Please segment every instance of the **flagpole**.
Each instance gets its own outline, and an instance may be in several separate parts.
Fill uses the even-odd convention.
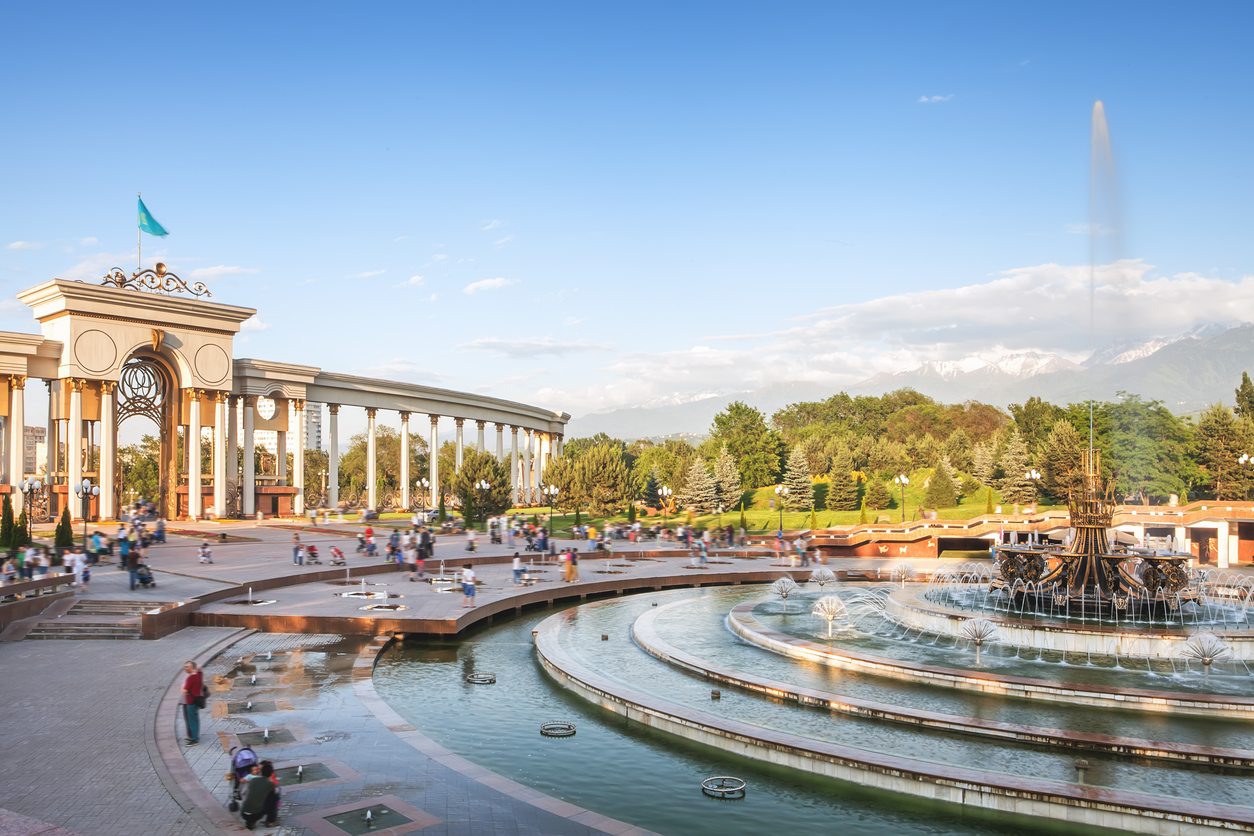
[[[139,225],[137,217],[137,272],[142,269],[142,230]],[[142,194],[137,193],[137,200],[142,200]]]

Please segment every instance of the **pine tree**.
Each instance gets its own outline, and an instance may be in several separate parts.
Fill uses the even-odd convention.
[[[629,501],[627,511],[627,522],[631,524],[636,522],[636,505],[634,501]]]
[[[955,506],[957,502],[957,489],[950,471],[950,467],[947,459],[941,459],[930,478],[925,493],[925,504],[933,508],[946,508]]]
[[[1030,504],[1036,500],[1036,488],[1034,482],[1025,475],[1031,467],[1027,444],[1017,430],[1012,430],[1007,438],[1000,464],[1003,475],[1001,490],[1003,501],[1021,505]]]
[[[73,548],[74,542],[73,531],[69,513],[69,509],[67,505],[63,510],[55,530],[54,539],[54,545],[59,548]]]
[[[789,455],[784,476],[783,485],[788,492],[782,497],[785,510],[803,510],[811,507],[813,500],[814,488],[805,451],[799,446],[795,446]]]
[[[861,505],[860,512],[859,523],[864,525],[868,523],[867,514],[867,507],[865,502]]]
[[[23,508],[14,527],[10,548],[16,549],[24,547],[29,544],[30,538],[29,525],[25,509]]]
[[[1079,489],[1083,486],[1082,456],[1084,441],[1071,423],[1064,419],[1059,419],[1053,426],[1044,440],[1041,450],[1043,485],[1050,495],[1065,500],[1071,492]]]
[[[1239,423],[1230,411],[1222,404],[1215,404],[1204,412],[1198,421],[1196,454],[1198,463],[1204,471],[1205,486],[1216,500],[1243,500],[1249,492],[1249,481],[1245,470],[1250,466],[1240,464],[1239,458],[1246,450]]]
[[[730,509],[740,502],[743,492],[740,475],[735,462],[727,447],[723,445],[714,464],[714,479],[718,504],[726,509]]]
[[[693,512],[704,514],[713,512],[718,504],[717,488],[713,477],[707,468],[705,462],[698,457],[693,460],[686,473],[684,486],[678,497],[679,503]]]
[[[831,510],[856,510],[859,506],[859,486],[854,471],[852,455],[846,451],[837,458],[832,459],[831,481],[828,490],[826,500],[826,509]]]
[[[1238,417],[1254,418],[1254,382],[1252,382],[1248,372],[1243,372],[1240,384],[1235,391],[1235,412]]]
[[[981,484],[991,487],[993,486],[995,470],[995,460],[992,446],[987,442],[982,442],[974,447],[972,454],[972,462],[971,473]]]
[[[629,475],[620,445],[602,443],[592,447],[582,454],[576,463],[577,479],[579,486],[579,494],[586,498],[590,513],[596,516],[603,516],[622,508],[629,498]]]
[[[991,487],[987,491],[986,505],[985,512],[987,514],[993,514],[995,509],[993,498],[993,491]]]
[[[660,509],[661,503],[659,493],[659,484],[655,473],[650,473],[645,484],[642,496],[642,500],[645,506],[649,508]]]
[[[889,507],[891,500],[890,493],[885,482],[872,476],[868,481],[865,499],[866,507],[872,510],[882,510]]]
[[[10,494],[5,494],[3,501],[2,511],[0,511],[0,548],[9,548],[12,544],[14,529],[14,521],[12,501]]]

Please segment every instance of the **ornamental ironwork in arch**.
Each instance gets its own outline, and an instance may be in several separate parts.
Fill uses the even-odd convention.
[[[137,415],[151,419],[158,427],[162,427],[165,406],[168,400],[168,390],[165,372],[159,364],[146,358],[133,358],[122,367],[118,383],[118,424],[129,417]]]

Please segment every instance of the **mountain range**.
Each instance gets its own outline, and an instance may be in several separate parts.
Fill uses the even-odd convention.
[[[1160,401],[1177,414],[1192,414],[1216,402],[1231,403],[1243,371],[1254,371],[1254,323],[1235,326],[1206,325],[1175,336],[1104,346],[1080,363],[1051,353],[1029,351],[1008,353],[999,357],[929,362],[908,371],[877,375],[843,390],[855,395],[879,395],[899,388],[911,388],[948,404],[976,399],[1003,408],[1035,396],[1059,404],[1116,398],[1121,391]],[[824,400],[837,390],[811,383],[783,383],[759,389],[697,398],[689,401],[650,407],[628,408],[574,417],[568,430],[568,436],[586,436],[600,432],[626,439],[707,434],[714,416],[730,402],[741,399],[768,415],[792,402]]]

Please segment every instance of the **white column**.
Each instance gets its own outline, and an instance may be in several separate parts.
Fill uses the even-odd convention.
[[[201,491],[202,483],[201,460],[201,421],[200,410],[201,390],[191,389],[190,394],[188,438],[188,514],[193,519],[199,519],[203,514]]]
[[[438,441],[438,423],[440,416],[436,415],[429,415],[430,423],[429,462],[429,475],[431,504],[432,508],[438,508],[441,491],[439,480]]]
[[[226,448],[227,403],[229,396],[227,392],[216,392],[214,399],[214,423],[212,449],[213,508],[214,519],[221,519],[227,515],[226,502],[227,463]]]
[[[115,399],[116,383],[112,381],[102,381],[100,385],[100,446],[99,483],[100,492],[98,510],[98,515],[101,520],[116,518],[115,474],[116,460],[116,422]]]
[[[477,431],[477,441],[476,445],[478,450],[482,452],[486,452],[485,437],[485,421],[478,420],[476,421]]]
[[[401,501],[402,509],[408,511],[411,502],[410,489],[410,435],[409,424],[410,412],[401,411],[400,416],[400,466]]]
[[[1221,521],[1216,524],[1217,567],[1220,569],[1228,569],[1230,564],[1229,535],[1229,523],[1226,521]]]
[[[239,400],[238,396],[229,396],[226,405],[226,422],[225,477],[225,493],[229,495],[232,486],[236,485],[239,480],[238,463],[239,442],[237,428],[238,411],[237,406]],[[227,509],[228,514],[236,513],[237,509],[232,507]]]
[[[54,388],[60,384],[59,380],[53,379],[45,381],[48,388],[48,412],[45,454],[45,473],[47,477],[43,482],[47,485],[52,485],[55,477],[55,470],[58,464],[59,456],[59,439],[58,432],[59,422],[53,417],[52,400]]]
[[[511,497],[512,504],[516,506],[520,504],[520,493],[518,432],[519,428],[516,426],[511,426],[511,446],[509,462],[510,463]]]
[[[456,417],[455,421],[456,431],[455,464],[455,470],[460,471],[463,461],[463,427],[464,419]]]
[[[305,400],[297,399],[292,401],[296,426],[295,447],[293,452],[292,485],[298,490],[293,498],[293,513],[299,516],[304,516],[305,506],[304,458],[306,444],[305,433],[306,428],[305,415]]]
[[[543,487],[544,483],[543,479],[548,465],[550,450],[550,437],[546,432],[538,435],[539,441],[539,465],[536,470],[536,481],[538,489]]]
[[[532,471],[532,430],[524,429],[524,437],[521,484],[522,488],[520,500],[523,505],[529,505],[532,497],[531,485]]]
[[[256,488],[255,447],[254,429],[255,419],[255,396],[243,396],[241,404],[244,413],[242,417],[243,443],[242,459],[243,471],[241,490],[243,515],[249,518],[254,517],[256,512],[255,492]]]
[[[287,430],[281,430],[276,433],[276,485],[288,485],[287,450]],[[291,417],[289,412],[288,419]]]
[[[557,435],[555,438],[555,456],[561,457],[563,451],[564,437],[561,435]]]
[[[1191,553],[1191,548],[1188,531],[1185,526],[1176,526],[1174,532],[1174,539],[1173,548],[1183,553]]]
[[[328,488],[329,495],[328,506],[332,511],[338,509],[339,450],[338,437],[338,420],[339,404],[328,404],[329,419]]]
[[[72,519],[80,519],[82,515],[82,503],[75,497],[74,488],[82,482],[82,391],[85,381],[75,378],[70,381],[70,396],[69,419],[67,429],[67,502]]]
[[[25,376],[9,375],[10,401],[8,424],[12,438],[9,448],[9,484],[16,486],[24,479],[24,429],[25,425],[24,398]]]
[[[376,408],[366,408],[367,420],[367,460],[366,464],[367,470],[367,507],[372,510],[377,507],[376,441],[376,428],[375,421],[377,412]]]
[[[504,461],[504,444],[503,440],[504,436],[504,424],[496,423],[496,458],[500,461]]]

